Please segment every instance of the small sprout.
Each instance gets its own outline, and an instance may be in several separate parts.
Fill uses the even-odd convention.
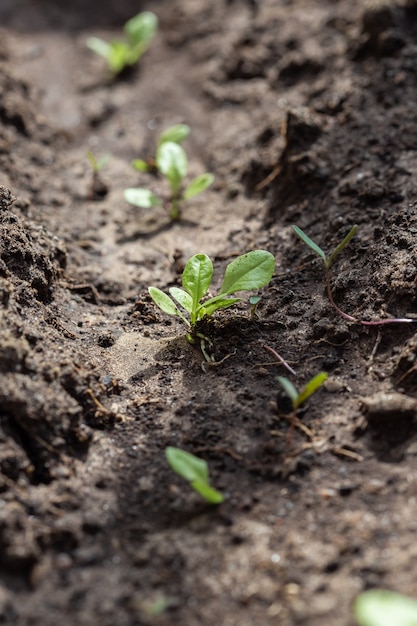
[[[332,306],[336,311],[340,315],[346,320],[366,326],[375,326],[396,323],[408,323],[417,322],[417,319],[411,318],[393,318],[371,321],[361,320],[350,315],[341,310],[335,302],[332,294],[330,280],[330,269],[335,259],[338,255],[348,244],[357,232],[358,226],[354,225],[340,243],[336,247],[330,255],[326,256],[325,252],[297,226],[293,224],[293,229],[296,234],[316,255],[320,257],[323,262],[324,268],[326,289],[329,300]]]
[[[242,299],[235,297],[231,298],[228,296],[240,291],[249,291],[260,288],[268,284],[273,274],[275,261],[272,254],[264,250],[255,250],[238,257],[227,265],[222,285],[218,295],[202,302],[208,291],[212,280],[213,272],[212,262],[206,254],[196,254],[187,261],[182,276],[182,284],[183,288],[173,287],[169,289],[170,296],[155,287],[149,287],[148,291],[159,308],[167,314],[179,317],[188,327],[187,338],[190,343],[194,344],[198,336],[204,356],[209,360],[204,350],[204,342],[207,338],[199,334],[195,325],[205,317],[211,317],[215,311],[228,308]],[[184,313],[177,307],[176,302],[183,309]]]
[[[127,67],[135,65],[148,48],[150,43],[156,32],[158,23],[156,15],[148,10],[137,15],[126,22],[124,26],[125,40],[115,40],[109,43],[97,37],[90,37],[86,42],[88,47],[93,51],[104,58],[107,62],[109,70],[115,75],[119,74]]]
[[[188,161],[186,153],[180,144],[189,135],[190,129],[186,124],[179,124],[169,128],[160,135],[155,159],[136,159],[132,161],[132,166],[137,170],[143,172],[158,172],[164,176],[169,185],[170,191],[169,196],[165,199],[160,198],[147,189],[137,188],[129,188],[124,191],[124,198],[130,204],[143,208],[152,208],[158,205],[164,205],[169,212],[171,220],[176,221],[181,218],[181,204],[191,199],[205,190],[214,182],[214,176],[210,173],[205,173],[198,176],[185,186],[184,182],[188,171]]]
[[[209,504],[218,504],[224,501],[224,496],[218,491],[210,486],[208,466],[206,461],[176,447],[167,447],[165,451],[166,458],[172,470],[190,483],[190,486],[206,500]]]
[[[319,389],[328,378],[328,373],[322,372],[315,376],[304,386],[299,393],[296,388],[290,380],[284,377],[277,377],[277,379],[284,389],[292,404],[292,409],[294,414],[302,404],[313,394]]]
[[[87,150],[86,156],[91,166],[92,174],[88,194],[88,199],[91,201],[104,199],[108,192],[108,186],[103,181],[100,176],[101,169],[107,164],[111,157],[110,155],[106,155],[100,159],[97,159],[91,150]]]
[[[250,317],[251,319],[255,319],[260,317],[258,312],[257,311],[257,307],[259,303],[261,300],[261,296],[252,296],[249,298],[250,310]]]
[[[355,601],[354,610],[355,618],[360,626],[417,626],[417,601],[412,598],[386,590],[378,589],[362,592]]]

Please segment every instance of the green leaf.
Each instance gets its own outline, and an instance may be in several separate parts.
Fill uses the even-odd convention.
[[[161,200],[154,194],[150,191],[146,189],[140,188],[126,188],[123,194],[124,198],[128,203],[138,207],[145,208],[152,208],[156,206],[161,204]]]
[[[277,379],[292,402],[293,409],[295,410],[298,397],[298,392],[297,390],[291,381],[285,377],[278,376]]]
[[[126,43],[117,40],[110,43],[110,53],[107,59],[109,68],[115,75],[121,72],[129,62],[129,56],[130,50]]]
[[[131,166],[135,169],[142,172],[146,172],[149,170],[149,166],[146,161],[145,161],[141,159],[135,159],[131,161]]]
[[[297,226],[293,225],[292,227],[294,231],[301,240],[314,252],[326,263],[326,256],[323,250],[313,241]]]
[[[166,457],[172,470],[189,482],[198,481],[208,484],[209,479],[208,466],[205,461],[187,452],[175,447],[167,447],[165,451]]]
[[[390,591],[377,589],[364,592],[357,597],[354,608],[355,617],[358,622],[359,626],[417,626],[417,600]]]
[[[144,52],[151,39],[153,38],[157,30],[158,22],[156,15],[148,10],[135,16],[126,22],[124,27],[125,33],[131,45],[136,46],[141,45]]]
[[[229,264],[226,268],[224,279],[220,292],[223,295],[230,294],[239,291],[257,289],[268,284],[272,277],[274,270],[275,261],[272,254],[264,250],[254,250],[237,258]]]
[[[209,173],[205,173],[193,179],[190,183],[186,188],[182,196],[184,200],[188,200],[195,196],[199,194],[210,186],[214,181],[214,176]]]
[[[218,491],[206,483],[199,481],[191,481],[191,487],[203,497],[208,503],[213,504],[221,504],[224,500],[224,496]]]
[[[325,372],[321,372],[315,376],[306,384],[298,395],[295,408],[297,408],[303,404],[313,393],[319,389],[328,378],[328,374]]]
[[[345,248],[356,233],[359,225],[354,225],[349,232],[345,237],[338,245],[332,253],[327,260],[326,264],[328,268],[329,268],[338,254]]]
[[[171,142],[179,144],[189,135],[191,129],[188,125],[184,124],[178,124],[168,128],[160,134],[158,142],[158,146],[165,142]]]
[[[97,37],[91,37],[87,39],[86,44],[89,49],[93,51],[107,60],[109,59],[111,51],[111,44]]]
[[[176,316],[180,317],[189,327],[189,321],[186,319],[170,297],[159,289],[155,287],[149,287],[148,291],[151,297],[157,306],[164,312],[170,315]]]
[[[188,165],[186,153],[181,146],[173,142],[163,142],[158,148],[156,158],[157,166],[159,170],[169,181],[171,186],[171,190],[173,195],[177,194],[179,190],[183,180],[187,173]]]
[[[185,310],[191,314],[192,310],[193,303],[192,298],[187,292],[180,288],[177,287],[173,287],[169,289],[170,294]]]
[[[166,458],[172,470],[189,482],[192,488],[196,491],[208,502],[214,504],[221,503],[224,499],[221,493],[211,487],[209,481],[208,465],[205,461],[183,450],[173,447],[167,447],[165,451]]]
[[[210,299],[205,302],[197,309],[198,320],[205,316],[211,316],[214,312],[218,310],[222,310],[230,307],[241,300],[241,298],[226,298],[223,296],[217,296]]]
[[[182,284],[186,292],[191,296],[193,303],[191,314],[191,322],[193,325],[196,321],[196,314],[200,300],[206,294],[211,283],[213,272],[213,266],[209,257],[204,254],[197,254],[190,258],[187,262],[182,275]]]

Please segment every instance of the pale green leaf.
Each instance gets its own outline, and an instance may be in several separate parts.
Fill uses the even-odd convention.
[[[186,311],[190,313],[192,312],[193,302],[192,298],[187,292],[180,288],[176,287],[173,287],[169,289],[170,294]]]
[[[107,59],[110,70],[115,74],[120,73],[126,66],[130,62],[129,60],[130,50],[128,46],[125,42],[119,41],[115,41],[111,42],[110,47],[110,53]]]
[[[293,225],[292,227],[297,236],[314,252],[326,263],[326,256],[323,250],[313,241],[297,226]]]
[[[170,183],[173,196],[179,191],[182,182],[187,173],[188,163],[186,154],[182,147],[176,143],[172,142],[163,142],[158,148],[156,157],[156,161],[158,169],[168,180]]]
[[[152,208],[156,206],[161,204],[161,200],[154,194],[150,191],[146,189],[140,188],[126,188],[123,194],[124,198],[128,203],[138,207],[145,208]]]
[[[238,291],[258,289],[268,284],[272,277],[274,270],[275,261],[272,254],[264,250],[255,250],[240,256],[230,263],[226,268],[225,274],[220,294],[225,295],[234,293]]]
[[[177,124],[170,127],[161,133],[160,137],[159,135],[158,146],[165,142],[181,143],[190,133],[190,127],[185,124]]]
[[[309,397],[319,389],[328,378],[328,374],[325,372],[321,372],[315,376],[306,384],[298,395],[295,408],[297,408],[303,404]]]
[[[280,376],[276,378],[283,388],[285,392],[292,402],[293,408],[295,408],[295,404],[297,400],[298,396],[298,392],[292,382],[285,377]]]
[[[149,166],[147,162],[142,159],[135,159],[131,161],[131,166],[138,171],[145,172],[149,171]]]
[[[208,503],[213,504],[221,504],[224,500],[224,496],[218,491],[205,482],[199,481],[191,481],[191,487],[205,499]]]
[[[125,33],[129,41],[132,46],[142,45],[144,51],[152,38],[153,38],[156,32],[158,24],[158,20],[155,14],[149,11],[140,13],[127,21],[124,27]]]
[[[210,299],[205,302],[199,307],[197,311],[199,319],[205,316],[205,315],[210,316],[216,311],[225,309],[230,307],[241,300],[241,298],[226,298],[223,296],[217,296]]]
[[[404,595],[381,589],[377,589],[367,591],[359,595],[355,602],[354,611],[356,620],[360,626],[417,626],[417,601]]]
[[[198,481],[208,484],[209,477],[208,468],[206,461],[176,447],[167,447],[165,451],[167,460],[172,470],[189,482]]]
[[[111,45],[107,42],[97,37],[91,37],[87,39],[86,44],[89,49],[93,51],[97,54],[108,60],[111,50]]]
[[[157,288],[155,287],[149,287],[148,291],[151,297],[157,306],[164,312],[170,315],[176,316],[180,317],[189,327],[189,322],[183,315],[169,296]]]
[[[206,189],[214,182],[214,176],[209,173],[205,173],[193,179],[190,183],[186,188],[182,196],[184,200],[188,200],[204,191]]]

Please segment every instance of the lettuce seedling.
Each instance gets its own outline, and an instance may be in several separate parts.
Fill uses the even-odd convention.
[[[201,340],[200,345],[206,360],[211,360],[206,353],[204,342],[207,338],[200,334],[197,329],[197,325],[203,318],[212,316],[215,311],[228,308],[242,299],[238,297],[228,297],[237,292],[258,289],[268,284],[273,274],[275,261],[272,254],[264,250],[255,250],[238,257],[227,265],[219,294],[203,301],[209,289],[213,274],[213,263],[206,254],[196,254],[187,261],[182,276],[182,288],[172,286],[169,290],[170,296],[155,287],[149,287],[149,293],[156,304],[165,313],[179,317],[187,327],[187,338],[190,343],[195,344],[197,336]]]
[[[353,226],[345,237],[336,247],[330,256],[326,256],[325,252],[297,226],[293,224],[293,229],[296,234],[316,255],[320,257],[323,263],[324,267],[326,289],[329,300],[332,306],[336,311],[340,315],[346,320],[366,326],[373,326],[397,323],[408,323],[417,322],[417,319],[411,318],[390,318],[372,321],[361,320],[348,314],[341,310],[335,302],[332,294],[330,280],[330,269],[336,257],[348,244],[355,234],[358,228],[358,225]]]
[[[171,142],[181,144],[189,134],[191,130],[189,126],[185,124],[177,124],[168,128],[159,135],[157,146],[158,148],[162,143]],[[148,159],[134,159],[131,163],[132,167],[138,171],[156,173],[158,170],[156,163],[156,156]]]
[[[166,458],[172,470],[183,478],[189,482],[190,486],[206,500],[209,504],[219,504],[224,501],[224,496],[218,491],[210,486],[208,466],[205,461],[187,452],[175,447],[167,447],[165,451]]]
[[[135,65],[148,48],[150,43],[156,32],[158,23],[156,15],[148,10],[137,15],[126,22],[124,26],[125,39],[107,42],[97,37],[90,37],[86,43],[89,48],[96,53],[104,58],[107,62],[109,70],[115,75],[119,74],[127,67]]]
[[[277,377],[277,379],[285,391],[288,397],[290,398],[294,414],[306,400],[319,389],[328,378],[328,374],[324,372],[321,372],[315,376],[304,386],[300,392],[299,392],[290,380],[284,377]]]
[[[412,598],[386,590],[378,589],[373,589],[362,593],[358,596],[355,602],[354,609],[355,618],[360,626],[417,626],[417,601]]]
[[[165,199],[159,197],[150,190],[142,188],[127,188],[124,192],[124,197],[127,202],[135,206],[143,208],[151,208],[161,205],[168,209],[171,220],[176,221],[181,218],[181,204],[199,194],[209,187],[214,182],[214,176],[210,173],[201,174],[192,180],[185,188],[184,183],[188,170],[188,160],[184,149],[179,144],[171,139],[160,142],[157,151],[155,164],[157,171],[163,175],[169,184],[170,192],[169,196]],[[136,170],[149,166],[146,162],[139,159],[136,163]]]

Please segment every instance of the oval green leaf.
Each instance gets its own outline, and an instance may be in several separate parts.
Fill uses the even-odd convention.
[[[89,49],[93,51],[97,54],[108,60],[111,52],[111,45],[107,42],[97,37],[91,37],[87,39],[86,44]]]
[[[183,199],[188,200],[195,196],[199,194],[210,186],[214,181],[214,176],[210,173],[206,173],[199,176],[192,180],[185,190],[183,194]]]
[[[147,172],[149,169],[147,162],[142,159],[135,159],[131,161],[131,165],[135,170],[143,172]]]
[[[208,474],[208,466],[206,461],[178,448],[170,446],[166,448],[165,453],[167,460],[172,470],[189,482],[198,481],[208,484],[209,475]]]
[[[158,142],[158,146],[165,142],[171,142],[179,144],[189,135],[191,129],[188,125],[184,124],[178,124],[168,128],[160,134]]]
[[[170,294],[187,312],[192,313],[192,307],[193,303],[192,298],[187,292],[180,288],[176,287],[173,287],[169,289]]]
[[[161,204],[161,200],[154,194],[150,191],[146,189],[140,188],[126,188],[123,194],[124,198],[128,203],[138,207],[145,208],[152,208],[156,206]]]
[[[314,252],[326,263],[326,256],[323,250],[309,237],[302,231],[303,230],[294,224],[292,227],[297,236]]]
[[[149,11],[140,13],[127,21],[124,27],[125,33],[131,45],[137,46],[138,44],[142,44],[143,48],[146,49],[146,47],[155,34],[158,26],[158,20],[155,14]]]
[[[167,178],[170,183],[173,194],[177,193],[180,188],[182,181],[187,174],[188,164],[186,153],[181,146],[173,142],[163,142],[158,148],[156,158],[157,167],[162,174]]]
[[[190,258],[187,262],[182,275],[182,284],[186,292],[191,296],[193,303],[193,314],[195,313],[202,297],[206,294],[211,283],[213,272],[213,266],[209,257],[204,254],[197,254]]]
[[[176,316],[180,317],[189,327],[189,321],[184,317],[171,298],[166,294],[157,288],[155,287],[149,287],[148,291],[152,299],[159,308],[164,312],[170,315]]]
[[[285,392],[290,399],[294,409],[298,398],[298,392],[297,390],[291,381],[285,377],[278,376],[277,379],[283,388]]]
[[[264,250],[255,250],[240,256],[229,264],[226,268],[225,274],[220,294],[225,295],[239,291],[257,289],[268,284],[272,277],[274,270],[275,260],[272,254]]]
[[[213,504],[221,504],[224,500],[224,496],[218,491],[205,482],[197,481],[192,481],[191,484],[192,488],[204,498],[208,503]]]
[[[321,372],[315,376],[306,384],[298,395],[296,402],[296,409],[300,406],[314,393],[319,389],[328,378],[328,374],[325,372]]]
[[[363,593],[359,595],[355,603],[354,609],[355,617],[358,622],[359,626],[417,626],[417,602],[416,600],[400,594],[385,590],[375,589]]]

